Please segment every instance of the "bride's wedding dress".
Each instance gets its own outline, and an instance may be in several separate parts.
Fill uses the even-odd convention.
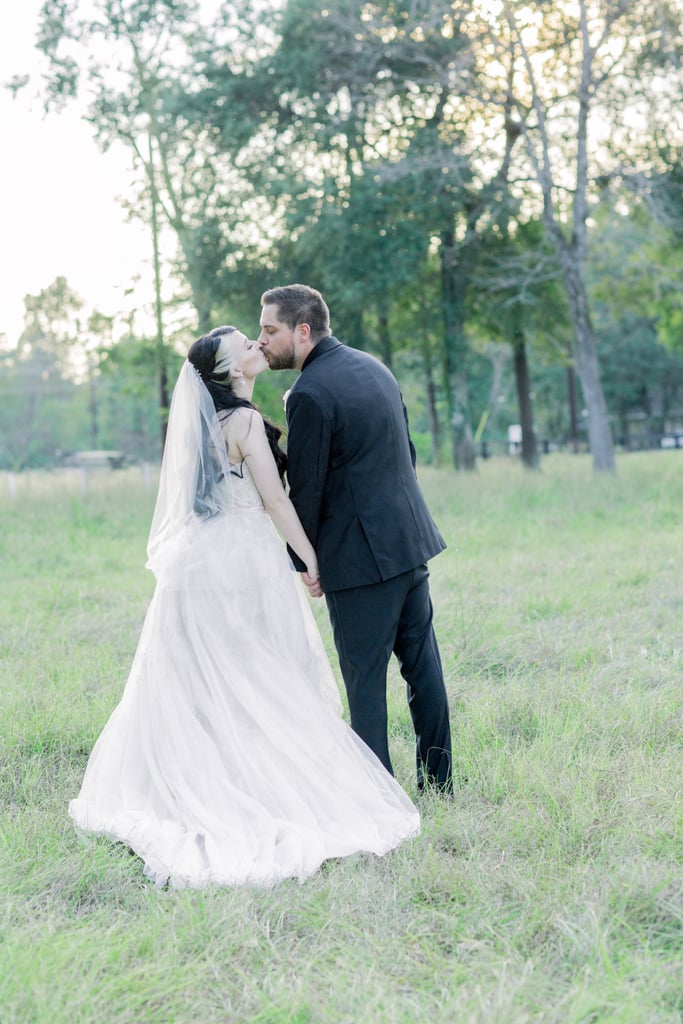
[[[157,583],[124,693],[92,752],[79,795],[68,807],[80,828],[126,843],[145,863],[145,873],[156,883],[183,886],[250,883],[268,885],[287,877],[302,879],[314,873],[324,860],[367,850],[382,855],[419,830],[419,813],[395,780],[342,719],[337,688],[302,585],[273,526],[245,463],[232,467],[220,513],[204,519],[194,515],[149,558]]]

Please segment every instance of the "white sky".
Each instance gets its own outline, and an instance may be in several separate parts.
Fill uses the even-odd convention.
[[[93,140],[92,130],[72,107],[61,114],[44,115],[39,101],[31,98],[39,79],[35,82],[14,101],[10,92],[0,87],[0,256],[0,331],[11,345],[16,342],[23,327],[24,295],[37,293],[62,274],[71,286],[89,305],[111,315],[127,307],[124,292],[139,273],[149,282],[150,244],[139,224],[129,222],[116,197],[128,193],[132,179],[129,155],[122,150],[102,154]],[[0,10],[0,84],[18,74],[35,73],[39,66],[34,40],[42,0],[4,0]]]

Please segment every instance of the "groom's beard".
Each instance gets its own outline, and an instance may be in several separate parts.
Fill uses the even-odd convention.
[[[267,348],[262,350],[270,369],[273,370],[283,370],[296,369],[295,362],[295,350],[293,344],[290,349],[277,355],[273,353],[268,352]]]

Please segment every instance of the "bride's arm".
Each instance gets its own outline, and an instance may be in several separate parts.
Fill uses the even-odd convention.
[[[266,508],[274,524],[286,542],[291,547],[307,566],[308,575],[315,580],[319,575],[317,557],[292,504],[282,484],[268,441],[262,417],[255,410],[240,409],[231,414],[223,432],[229,431],[231,448],[237,447],[248,464],[252,476]]]

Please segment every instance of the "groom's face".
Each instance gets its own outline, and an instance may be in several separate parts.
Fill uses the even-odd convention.
[[[262,309],[260,320],[261,331],[258,339],[258,343],[271,370],[293,369],[297,368],[296,364],[297,352],[295,340],[296,333],[285,323],[278,319],[279,307],[274,304],[265,304]]]

